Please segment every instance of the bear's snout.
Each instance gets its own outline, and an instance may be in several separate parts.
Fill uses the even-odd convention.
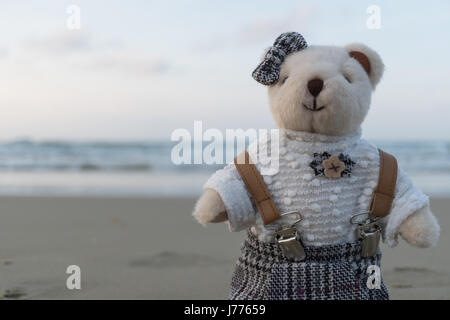
[[[323,88],[323,80],[316,78],[317,79],[310,80],[307,85],[309,91],[313,97],[317,97]]]

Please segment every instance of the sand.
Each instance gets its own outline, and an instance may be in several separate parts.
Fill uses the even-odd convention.
[[[194,204],[194,199],[169,199],[74,197],[1,197],[0,202],[0,297],[7,299],[223,299],[227,297],[228,286],[244,233],[229,233],[224,224],[203,228],[192,219],[190,213]],[[393,299],[450,299],[450,265],[448,228],[450,224],[450,199],[432,199],[432,208],[438,217],[442,230],[439,244],[433,249],[415,249],[404,243],[393,249],[383,247],[384,251],[382,271]],[[81,290],[68,290],[66,286],[66,268],[70,265],[78,265],[81,269]]]

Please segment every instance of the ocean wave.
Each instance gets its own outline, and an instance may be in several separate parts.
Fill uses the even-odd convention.
[[[0,143],[0,171],[45,171],[116,172],[210,172],[223,168],[224,164],[212,165],[174,165],[170,159],[172,148],[176,143],[167,141],[145,142],[134,141],[128,142],[101,141],[87,142],[54,140],[38,141],[26,139]],[[395,155],[403,169],[409,173],[450,173],[450,142],[381,142],[376,143],[381,148]]]
[[[152,166],[149,164],[144,163],[115,165],[108,166],[104,166],[88,163],[84,163],[86,164],[81,164],[79,168],[82,171],[128,171],[147,172],[152,170]]]

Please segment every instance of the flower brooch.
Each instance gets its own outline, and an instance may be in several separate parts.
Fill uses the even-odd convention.
[[[324,175],[325,177],[334,179],[346,176],[351,176],[351,171],[355,163],[349,156],[341,153],[338,156],[332,155],[326,152],[321,153],[313,153],[314,160],[310,163],[310,167],[314,170],[316,176],[320,176]]]

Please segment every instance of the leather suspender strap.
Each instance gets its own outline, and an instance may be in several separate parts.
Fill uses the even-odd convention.
[[[394,196],[397,178],[397,173],[398,169],[397,162],[396,158],[390,154],[383,151],[379,148],[380,160],[380,164],[379,173],[378,184],[373,193],[370,208],[370,217],[383,217],[389,214]]]
[[[249,154],[246,150],[234,159],[235,166],[247,189],[254,201],[261,215],[265,225],[273,222],[281,217],[279,212],[262,177],[254,164],[250,162]],[[397,161],[394,156],[379,149],[380,159],[380,163],[378,184],[373,193],[370,208],[370,217],[383,217],[389,214],[394,196],[397,178]]]
[[[281,216],[271,196],[263,179],[254,164],[250,162],[250,158],[248,152],[246,151],[238,155],[234,160],[234,162],[238,172],[247,188],[247,189],[254,201],[262,217],[263,222],[266,225],[280,218]]]

